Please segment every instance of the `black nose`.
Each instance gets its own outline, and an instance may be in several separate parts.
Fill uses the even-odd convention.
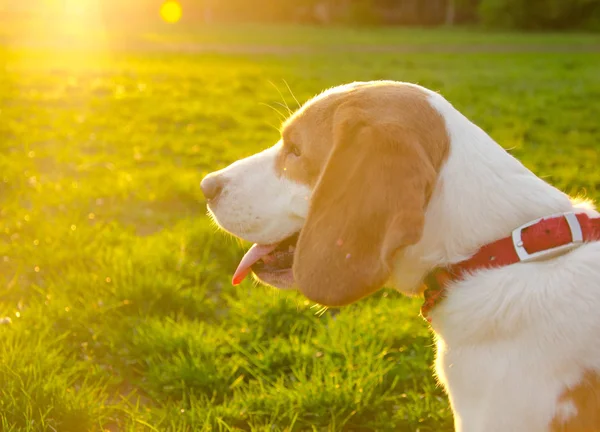
[[[222,191],[225,183],[223,177],[215,173],[213,173],[208,175],[202,180],[200,185],[203,193],[205,197],[209,200],[215,200],[219,195]]]

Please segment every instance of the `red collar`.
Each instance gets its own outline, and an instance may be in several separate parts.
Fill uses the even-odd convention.
[[[584,242],[600,240],[600,218],[590,218],[587,214],[569,212],[538,219],[528,223],[514,230],[511,235],[481,247],[472,257],[464,261],[441,268],[434,269],[426,278],[424,282],[427,287],[425,294],[425,301],[421,309],[422,316],[430,322],[429,313],[437,303],[444,298],[448,284],[453,281],[460,280],[464,275],[481,269],[502,267],[521,262],[527,262],[543,260],[565,253]]]

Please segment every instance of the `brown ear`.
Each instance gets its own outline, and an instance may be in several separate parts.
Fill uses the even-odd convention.
[[[414,132],[405,130],[393,123],[378,123],[376,119],[370,119],[363,110],[353,109],[342,115],[334,129],[334,147],[313,193],[306,222],[301,232],[294,259],[293,271],[296,283],[301,292],[311,300],[327,306],[341,306],[355,301],[380,289],[390,276],[393,257],[398,250],[418,242],[423,230],[425,209],[437,175],[430,156]]]

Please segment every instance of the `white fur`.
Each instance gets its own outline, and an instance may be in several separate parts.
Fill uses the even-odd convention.
[[[586,371],[600,371],[600,242],[587,243],[567,254],[542,262],[516,264],[494,270],[481,270],[450,287],[446,298],[431,313],[437,344],[436,374],[449,393],[458,432],[547,432],[552,418],[566,419],[577,414],[576,405],[558,399],[567,386],[576,385]],[[573,210],[598,215],[593,209],[575,206],[568,196],[541,180],[506,152],[483,131],[467,119],[440,95],[420,87],[429,94],[431,104],[443,116],[450,139],[450,152],[428,206],[421,241],[397,256],[390,284],[406,294],[416,294],[424,277],[431,269],[466,259],[485,244],[509,235],[513,229],[536,218]],[[247,240],[265,244],[278,241],[296,232],[302,227],[308,208],[309,188],[278,177],[275,171],[275,156],[281,143],[268,150],[234,164],[222,171],[228,182],[224,194],[212,208],[221,226]],[[343,86],[330,92],[351,90],[353,86]]]
[[[577,385],[585,371],[600,371],[600,242],[586,244],[567,254],[542,262],[516,264],[498,269],[479,271],[449,288],[447,297],[430,313],[437,341],[436,373],[449,394],[455,417],[456,430],[464,432],[545,432],[554,417],[565,419],[576,414],[576,406],[558,402],[567,386]],[[392,283],[403,292],[414,293],[423,277],[431,268],[460,261],[468,257],[484,244],[509,235],[512,230],[531,220],[559,212],[575,211],[598,215],[588,208],[576,208],[567,196],[537,177],[506,152],[484,132],[468,120],[438,94],[430,93],[431,103],[443,115],[451,141],[450,153],[428,207],[424,232],[420,243],[409,249],[397,259]]]
[[[222,228],[248,241],[263,244],[275,243],[299,231],[304,223],[308,210],[308,204],[311,191],[308,187],[277,175],[275,168],[276,158],[282,143],[278,143],[262,152],[236,162],[215,174],[223,178],[226,186],[215,204],[209,204],[210,211]]]

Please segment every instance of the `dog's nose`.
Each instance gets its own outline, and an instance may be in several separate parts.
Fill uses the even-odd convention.
[[[219,195],[222,191],[225,183],[223,177],[215,173],[213,173],[208,175],[202,180],[200,185],[203,193],[207,200],[215,200]]]

